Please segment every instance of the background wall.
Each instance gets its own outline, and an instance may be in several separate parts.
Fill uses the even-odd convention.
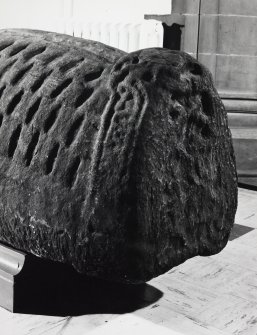
[[[162,0],[158,1],[154,0],[103,0],[0,0],[0,28],[14,27],[17,28],[26,28],[49,29],[59,31],[62,29],[63,21],[69,19],[78,19],[95,21],[99,20],[110,21],[134,21],[143,20],[145,13],[166,14],[171,12],[171,0]]]
[[[171,13],[171,0],[162,0],[158,2],[155,0],[109,0],[107,1],[101,0],[0,0],[0,28],[25,28],[45,30],[68,34],[89,39],[96,40],[128,52],[149,47],[163,47],[163,28],[160,22],[150,22],[144,19],[144,13]]]

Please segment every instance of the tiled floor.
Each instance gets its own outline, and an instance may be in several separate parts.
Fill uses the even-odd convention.
[[[90,334],[95,335],[110,334],[114,335],[119,334],[149,334],[175,334],[202,335],[207,334],[214,335],[218,334],[257,335],[257,206],[257,192],[239,189],[239,205],[236,218],[236,224],[229,243],[221,253],[210,257],[196,257],[173,269],[164,275],[156,278],[149,282],[145,289],[144,296],[145,303],[132,313],[118,314],[90,314],[73,317],[61,317],[19,314],[12,314],[0,308],[0,335],[52,335],[61,334],[65,335]],[[155,302],[152,296],[154,291],[160,290],[164,294]]]

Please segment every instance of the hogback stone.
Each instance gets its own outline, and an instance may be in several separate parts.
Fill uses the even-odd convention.
[[[234,220],[237,203],[237,180],[233,148],[224,107],[214,87],[209,71],[186,53],[158,48],[145,49],[128,54],[100,43],[53,33],[24,30],[1,30],[0,35],[0,195],[0,241],[14,247],[41,257],[70,264],[80,272],[112,280],[127,282],[142,282],[160,274],[194,256],[216,254],[226,245]]]

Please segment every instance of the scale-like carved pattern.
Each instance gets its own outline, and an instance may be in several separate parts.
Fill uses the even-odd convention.
[[[188,258],[198,254],[205,255],[218,252],[225,246],[234,218],[236,203],[236,177],[233,152],[225,113],[207,70],[191,57],[183,53],[162,49],[148,49],[128,54],[99,43],[52,33],[13,30],[0,31],[0,128],[1,181],[0,240],[15,247],[43,257],[72,264],[76,269],[87,274],[121,281],[142,282],[162,273]]]
[[[11,84],[14,85],[18,83],[18,81],[20,81],[33,66],[33,64],[30,64],[26,66],[20,70],[15,75],[11,81]]]
[[[84,61],[84,58],[81,58],[77,60],[71,60],[59,67],[61,68],[59,69],[61,73],[64,73],[70,70],[75,67],[77,67],[80,63]]]
[[[93,81],[101,77],[102,73],[104,69],[100,68],[102,69],[96,70],[98,71],[91,72],[85,75],[84,78],[85,82],[88,82]]]
[[[34,92],[35,92],[43,85],[46,80],[51,74],[54,71],[52,70],[48,71],[50,72],[44,73],[38,77],[31,87],[31,91]]]
[[[5,89],[6,89],[6,85],[3,85],[0,89],[0,100],[3,94]]]
[[[0,128],[1,128],[3,120],[3,114],[0,114]]]
[[[44,63],[44,65],[49,65],[56,60],[61,57],[62,57],[62,54],[60,53],[54,53],[52,54],[51,54],[45,58]]]
[[[25,61],[29,61],[31,59],[41,54],[46,50],[46,46],[39,46],[41,47],[37,47],[33,49],[28,52],[25,53],[24,56]]]
[[[61,94],[72,82],[72,78],[69,78],[67,79],[55,88],[52,92],[50,96],[51,98],[55,98]]]
[[[4,41],[4,42],[0,44],[0,52],[11,46],[14,42],[12,41]]]
[[[11,50],[9,54],[10,57],[11,55],[11,57],[16,55],[27,48],[29,44],[23,44],[19,45],[14,45]]]
[[[90,87],[92,88],[87,88],[81,92],[81,93],[76,99],[75,104],[75,108],[77,108],[84,104],[91,96],[93,94],[94,90],[94,88]]]
[[[10,102],[7,108],[7,112],[6,110],[7,115],[9,115],[13,113],[16,107],[17,107],[21,100],[24,93],[24,91],[22,88],[18,93],[14,95],[14,96]]]
[[[55,143],[53,147],[51,149],[48,156],[46,163],[45,173],[48,174],[50,174],[52,171],[57,157],[58,151],[60,146],[59,143]]]
[[[17,144],[21,135],[22,124],[27,125],[22,134],[22,141],[24,145],[19,147],[20,153],[16,155],[16,159],[25,158],[19,162],[25,164],[30,169],[37,169],[36,174],[51,176],[55,166],[58,166],[59,172],[55,177],[60,180],[65,176],[65,187],[72,187],[76,179],[77,170],[83,156],[81,150],[86,142],[94,141],[94,134],[99,130],[100,113],[92,123],[85,118],[87,111],[94,97],[96,79],[100,78],[105,68],[109,63],[102,56],[98,58],[94,52],[78,49],[72,50],[69,44],[65,45],[56,44],[50,39],[44,39],[39,35],[26,35],[26,41],[23,42],[19,31],[13,33],[3,32],[3,41],[0,45],[0,50],[5,53],[5,57],[0,63],[0,77],[4,80],[0,86],[0,99],[6,89],[9,95],[5,105],[5,112],[8,116],[4,122],[11,127],[15,118],[21,122],[18,128],[13,129],[8,151],[11,157],[18,148]],[[58,155],[63,155],[62,160],[69,159],[69,148],[72,144],[72,150],[78,151],[77,157],[73,163],[59,165]],[[73,116],[69,113],[75,113],[74,107],[80,109],[80,114]],[[52,136],[50,131],[53,127],[57,132],[56,138]],[[88,130],[88,137],[81,131],[85,126]],[[40,142],[41,128],[44,141]],[[38,164],[43,164],[43,169],[38,168]],[[91,85],[83,87],[87,81]],[[9,89],[10,83],[15,89]],[[44,95],[44,103],[42,108],[42,99]],[[96,58],[101,64],[95,63]],[[58,98],[59,104],[54,102]],[[67,149],[62,151],[63,145]],[[27,143],[27,148],[22,147]],[[67,75],[72,73],[72,77]],[[32,159],[34,163],[31,165]]]
[[[70,146],[71,145],[75,138],[77,133],[78,133],[84,119],[84,115],[80,115],[72,124],[67,134],[66,142],[66,146]]]
[[[8,148],[8,157],[12,158],[14,154],[17,147],[21,131],[22,127],[20,123],[15,130],[13,132],[11,136]]]
[[[30,106],[25,120],[26,125],[27,124],[29,124],[38,110],[39,109],[42,98],[43,97],[39,97],[32,105],[31,108]]]
[[[61,105],[58,105],[54,107],[47,118],[44,124],[44,132],[47,133],[52,127],[56,121],[56,120],[58,116],[59,110],[61,109]]]
[[[9,62],[7,63],[9,64],[4,65],[0,70],[0,80],[8,70],[13,66],[16,61],[16,59],[15,59]]]
[[[33,158],[35,150],[39,140],[39,135],[40,135],[39,131],[36,131],[33,135],[29,144],[26,152],[25,159],[26,166],[29,166]]]
[[[71,163],[71,164],[68,168],[66,182],[68,187],[71,188],[75,182],[81,159],[78,155]]]

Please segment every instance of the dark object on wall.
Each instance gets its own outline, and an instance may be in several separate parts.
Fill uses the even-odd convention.
[[[0,168],[0,240],[18,249],[29,252],[37,256],[71,264],[79,271],[91,276],[126,282],[143,282],[166,271],[193,256],[216,254],[226,245],[234,220],[237,203],[237,180],[231,135],[227,125],[227,117],[222,103],[214,87],[209,71],[186,53],[164,49],[146,49],[128,54],[99,43],[47,32],[16,30],[6,30],[0,32],[0,109],[1,113],[0,144],[1,163]]]
[[[174,23],[170,26],[165,23],[165,22],[161,25],[163,25],[164,32],[163,41],[163,47],[166,48],[173,50],[181,50],[181,40],[182,32],[181,28],[185,26],[175,23]]]

